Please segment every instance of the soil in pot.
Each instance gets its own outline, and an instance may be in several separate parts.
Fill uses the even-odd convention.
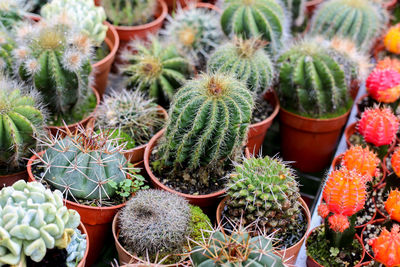
[[[388,218],[389,216],[385,208],[385,201],[387,200],[389,193],[389,191],[385,191],[385,186],[381,186],[372,192],[372,198],[374,199],[377,211],[379,213],[380,217]]]
[[[379,236],[382,231],[384,227],[389,231],[390,231],[392,227],[392,223],[389,221],[385,221],[384,219],[375,220],[372,224],[366,225],[362,232],[362,241],[365,247],[366,252],[368,256],[372,259],[373,259],[373,253],[372,249],[368,243],[368,241]]]
[[[260,122],[266,119],[272,114],[274,110],[274,106],[268,101],[264,100],[264,99],[261,95],[259,98],[258,96],[255,102],[255,108],[254,108],[251,120],[251,124],[255,124]]]
[[[367,224],[371,222],[375,218],[377,210],[376,209],[375,204],[372,197],[368,197],[366,201],[363,209],[357,213],[355,224],[356,229],[358,229],[357,233],[361,233],[362,228]]]
[[[35,262],[30,259],[30,257],[27,257],[27,267],[55,267],[53,266],[62,267],[67,267],[66,261],[68,256],[67,253],[66,249],[60,249],[54,248],[56,249],[48,249],[45,256],[42,261],[38,262]]]

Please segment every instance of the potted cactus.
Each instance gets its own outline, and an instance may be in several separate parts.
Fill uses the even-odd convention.
[[[243,152],[243,148],[251,118],[254,102],[251,94],[244,83],[227,74],[215,73],[213,74],[204,74],[193,80],[189,81],[175,94],[173,102],[169,112],[169,120],[165,129],[153,137],[146,148],[144,157],[146,170],[149,175],[154,186],[183,196],[189,200],[191,204],[195,204],[202,207],[212,205],[224,192],[223,178],[232,167],[230,159],[238,158]]]

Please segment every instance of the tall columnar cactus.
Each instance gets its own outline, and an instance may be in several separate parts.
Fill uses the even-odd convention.
[[[40,262],[46,254],[47,249],[59,248],[63,249],[68,246],[71,237],[80,222],[80,216],[76,211],[67,209],[63,204],[62,193],[57,190],[53,192],[45,188],[41,183],[35,182],[29,183],[21,180],[8,187],[3,188],[0,192],[0,216],[2,219],[0,222],[0,237],[2,241],[0,245],[0,265],[24,266],[25,256],[29,257],[33,262]]]
[[[180,56],[174,45],[162,45],[154,35],[151,39],[151,43],[147,46],[140,42],[135,41],[130,44],[133,50],[138,52],[134,54],[127,52],[124,56],[124,60],[128,62],[122,69],[125,76],[127,76],[126,81],[129,88],[146,92],[151,98],[155,98],[157,102],[162,105],[166,105],[173,97],[176,91],[185,81],[189,76],[191,72],[191,67],[186,59]]]
[[[298,217],[301,211],[299,200],[300,196],[299,191],[299,187],[292,169],[286,165],[278,158],[272,158],[268,157],[262,158],[256,158],[244,159],[243,163],[235,166],[235,170],[229,177],[227,187],[227,193],[230,197],[226,204],[228,208],[227,213],[229,219],[235,222],[241,221],[244,225],[256,223],[260,229],[265,229],[266,233],[272,233],[278,229],[280,233],[293,229],[298,228]]]
[[[383,40],[384,41],[384,45],[387,51],[388,51],[395,54],[400,54],[400,24],[393,25],[395,26],[390,27],[385,36]]]
[[[49,20],[61,15],[65,17],[71,24],[71,25],[80,29],[82,33],[88,35],[96,46],[100,46],[105,38],[108,27],[102,23],[106,20],[106,15],[103,7],[95,7],[94,1],[80,0],[55,0],[50,2],[43,6],[40,13],[43,18]]]
[[[330,50],[323,46],[315,39],[308,39],[294,45],[286,52],[280,56],[278,60],[279,84],[276,89],[279,96],[281,105],[290,111],[300,115],[315,118],[343,115],[350,107],[351,100],[345,78],[345,74],[339,63],[334,58],[329,55]]]
[[[145,24],[149,22],[154,18],[154,14],[156,10],[157,4],[157,0],[101,0],[101,4],[104,8],[108,19],[116,26],[132,26]]]
[[[8,168],[11,170],[19,168],[23,158],[30,155],[29,149],[34,149],[36,146],[36,139],[44,133],[44,115],[41,104],[39,101],[37,93],[33,91],[30,93],[23,93],[27,90],[4,76],[0,75],[0,166]]]
[[[385,69],[381,70],[376,68],[373,72],[371,72],[366,81],[366,87],[369,94],[372,98],[379,102],[386,103],[392,103],[400,98],[400,73],[393,69]]]
[[[159,154],[161,158],[161,165],[193,170],[199,167],[225,160],[241,150],[243,143],[246,138],[254,104],[252,96],[244,83],[227,74],[216,73],[214,74],[204,74],[196,79],[187,82],[177,93],[174,98],[173,104],[169,112],[169,120],[165,134],[165,141],[161,143]]]
[[[281,3],[275,0],[229,0],[225,2],[224,10],[221,19],[221,25],[224,32],[227,36],[231,37],[234,35],[240,36],[246,39],[254,37],[260,37],[265,41],[269,42],[267,47],[269,51],[276,52],[283,48],[283,43],[287,38],[290,25],[288,18]]]
[[[394,267],[400,265],[400,229],[399,225],[395,224],[392,228],[390,232],[385,228],[384,228],[379,236],[367,242],[371,246],[374,253],[374,260],[378,262],[383,264],[388,267]]]
[[[392,190],[389,194],[387,199],[385,203],[385,209],[388,213],[389,214],[391,219],[396,221],[399,222],[400,222],[400,191],[396,189],[397,190]]]
[[[90,40],[87,36],[80,33],[76,33],[65,25],[59,24],[60,20],[54,19],[51,23],[43,21],[36,24],[31,31],[21,32],[26,34],[21,36],[15,54],[19,70],[20,77],[26,82],[33,85],[41,94],[52,113],[57,114],[66,114],[75,106],[79,105],[83,101],[90,91],[89,82],[89,75],[91,71],[91,67],[90,58],[92,54],[92,48]]]
[[[374,44],[375,39],[379,37],[386,24],[388,21],[388,13],[380,4],[370,0],[329,0],[321,4],[318,10],[314,14],[310,30],[310,34],[315,35],[323,35],[328,38],[339,36],[351,39],[355,41],[358,47],[366,51]]]
[[[12,75],[14,66],[15,66],[13,56],[12,57],[12,52],[16,45],[13,39],[10,35],[9,31],[6,30],[0,27],[0,72]]]
[[[234,74],[237,78],[246,82],[250,90],[257,93],[261,93],[269,88],[273,82],[274,74],[274,67],[270,57],[263,49],[265,43],[258,39],[243,40],[243,39],[239,37],[217,48],[215,52],[210,57],[207,63],[207,68],[209,72],[212,71],[229,72]]]
[[[386,57],[383,59],[378,61],[375,67],[377,69],[383,70],[386,69],[391,69],[395,70],[400,73],[400,60],[396,58]]]
[[[357,171],[367,179],[366,181],[371,181],[372,177],[376,176],[380,162],[380,161],[376,154],[367,147],[363,148],[362,146],[357,145],[353,146],[345,152],[342,158],[341,164],[349,170],[353,170]]]

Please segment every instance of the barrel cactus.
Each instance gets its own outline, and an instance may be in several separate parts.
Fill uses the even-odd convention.
[[[153,20],[157,5],[157,0],[101,0],[101,4],[104,8],[108,19],[116,26],[132,26],[145,24]]]
[[[64,249],[67,247],[74,232],[80,223],[80,216],[76,211],[67,209],[63,204],[63,200],[62,193],[57,190],[53,192],[49,189],[46,189],[41,183],[35,182],[29,183],[21,180],[8,187],[3,188],[0,192],[0,216],[2,219],[0,223],[0,237],[2,241],[0,245],[0,265],[23,266],[26,261],[25,256],[30,258],[33,262],[40,262],[46,254],[46,250],[55,248]]]
[[[274,67],[271,58],[263,49],[266,43],[256,38],[245,40],[239,37],[217,48],[215,52],[210,57],[207,64],[208,71],[232,72],[237,78],[246,82],[248,87],[250,90],[259,94],[268,89],[272,84],[274,76]]]
[[[11,170],[18,169],[20,166],[24,157],[29,157],[30,154],[29,149],[36,149],[36,138],[40,137],[44,132],[44,128],[45,114],[42,108],[41,102],[39,101],[38,94],[33,91],[26,94],[26,89],[14,82],[4,76],[0,75],[0,162],[0,166],[5,167]]]
[[[131,89],[144,91],[150,97],[156,99],[157,103],[167,106],[178,88],[182,85],[189,76],[191,72],[191,68],[187,60],[181,56],[173,45],[162,45],[156,36],[150,37],[150,44],[146,46],[141,42],[137,41],[133,41],[130,45],[134,51],[138,52],[134,54],[130,53],[124,53],[123,59],[128,63],[122,67],[123,74],[126,76],[126,85]]]
[[[12,37],[8,31],[0,27],[0,71],[7,74],[12,75],[14,66],[15,66],[14,61],[12,54],[12,52],[16,45]]]
[[[279,52],[283,47],[283,42],[287,39],[290,25],[288,18],[281,3],[275,0],[227,0],[225,4],[223,13],[221,17],[221,25],[223,30],[226,35],[231,37],[234,35],[240,36],[246,39],[253,37],[259,37],[268,42],[267,48],[272,52]]]
[[[313,118],[334,117],[344,114],[348,111],[352,103],[345,77],[345,74],[340,64],[334,58],[329,55],[330,50],[315,40],[317,39],[306,39],[297,44],[293,45],[289,50],[281,55],[278,60],[279,84],[276,88],[282,107],[299,115]]]
[[[321,4],[318,10],[314,14],[310,30],[310,34],[315,35],[323,35],[328,38],[339,36],[354,40],[359,48],[367,51],[374,43],[375,39],[379,37],[387,23],[389,17],[387,12],[377,1],[367,0],[329,0]]]

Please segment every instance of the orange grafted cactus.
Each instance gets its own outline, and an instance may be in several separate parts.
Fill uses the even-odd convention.
[[[333,231],[338,232],[345,232],[343,231],[350,227],[350,224],[348,219],[346,216],[339,214],[334,214],[328,218],[329,226]]]
[[[388,267],[400,266],[400,235],[399,230],[400,230],[398,225],[393,225],[391,232],[384,228],[379,236],[373,239],[368,241],[368,243],[372,248],[375,258],[374,256],[375,261],[379,262],[383,264]]]
[[[400,176],[400,147],[398,147],[394,152],[391,159],[391,165],[393,170],[399,178]]]
[[[366,87],[368,92],[371,97],[379,102],[388,103],[392,103],[396,101],[400,96],[400,73],[393,69],[376,69],[371,72],[366,81]]]
[[[319,216],[320,216],[324,219],[328,216],[330,211],[329,210],[326,204],[320,204],[318,207],[317,211]]]
[[[384,45],[387,51],[388,51],[395,54],[400,54],[400,24],[393,25],[395,26],[390,27],[386,34],[384,38]]]
[[[372,180],[372,177],[376,175],[378,165],[379,165],[380,161],[376,154],[367,147],[363,148],[362,146],[356,145],[358,146],[353,146],[344,153],[342,160],[342,165],[346,167],[347,169],[352,170],[356,170],[367,179],[366,182]]]
[[[376,107],[372,109],[367,109],[362,113],[361,118],[357,124],[357,129],[360,134],[364,137],[365,141],[371,143],[376,146],[388,145],[395,141],[396,134],[398,130],[399,126],[399,122],[397,117],[393,113],[390,108],[382,108]]]
[[[395,221],[400,222],[400,191],[396,190],[392,190],[389,195],[387,200],[385,203],[385,208],[389,215],[392,220],[397,220]]]
[[[385,58],[379,61],[378,62],[375,67],[377,69],[382,69],[380,70],[387,69],[392,69],[400,73],[400,60],[399,60],[395,58],[385,57]]]

